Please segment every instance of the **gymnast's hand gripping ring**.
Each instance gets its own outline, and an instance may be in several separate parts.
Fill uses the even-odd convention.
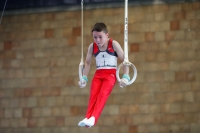
[[[124,66],[129,66],[133,69],[134,73],[134,74],[132,78],[128,83],[127,85],[129,85],[133,83],[136,79],[137,75],[137,70],[135,66],[130,62],[122,62],[118,67],[118,68],[116,72],[116,76],[118,81],[120,82],[121,80],[119,76],[120,69]]]

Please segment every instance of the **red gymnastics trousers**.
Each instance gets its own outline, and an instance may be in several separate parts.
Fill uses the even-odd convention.
[[[100,70],[96,70],[95,74],[92,81],[90,91],[90,96],[87,110],[86,117],[88,119],[93,116],[95,117],[95,123],[96,123],[102,111],[109,96],[116,82],[116,69],[98,69]]]

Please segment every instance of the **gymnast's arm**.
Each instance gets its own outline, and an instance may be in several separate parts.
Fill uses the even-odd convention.
[[[93,43],[89,45],[88,50],[86,57],[84,69],[83,71],[83,75],[87,76],[89,72],[90,68],[91,61],[92,59],[93,47]]]
[[[122,61],[124,61],[124,52],[121,47],[119,43],[117,41],[113,40],[113,47],[117,54],[119,59]],[[129,67],[128,66],[124,66],[123,68],[124,74],[130,75],[129,74]]]

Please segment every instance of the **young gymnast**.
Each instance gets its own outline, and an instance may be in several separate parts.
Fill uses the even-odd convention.
[[[94,42],[89,45],[88,50],[86,57],[82,80],[78,83],[80,87],[80,88],[84,88],[86,85],[88,81],[87,75],[88,75],[93,54],[96,60],[96,71],[92,80],[91,86],[90,89],[90,96],[87,110],[86,115],[84,119],[78,123],[78,126],[82,126],[91,127],[96,123],[101,113],[110,94],[116,82],[117,57],[118,58],[122,61],[124,60],[124,53],[119,43],[116,41],[109,38],[108,31],[106,26],[104,23],[100,22],[95,24],[92,30],[92,34],[93,36]],[[124,75],[123,75],[121,80],[119,83],[120,87],[122,87],[126,86],[130,79],[129,74],[129,68],[126,66],[124,66]]]

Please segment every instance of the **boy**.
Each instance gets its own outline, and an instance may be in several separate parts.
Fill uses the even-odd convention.
[[[94,38],[94,43],[91,43],[88,48],[88,52],[86,56],[85,65],[83,73],[83,78],[79,83],[80,88],[81,88],[85,87],[88,80],[87,76],[89,72],[92,57],[94,54],[96,61],[96,67],[97,69],[93,78],[91,85],[90,92],[90,96],[87,110],[86,114],[86,118],[79,122],[77,126],[83,126],[90,127],[94,125],[97,121],[106,102],[106,101],[110,94],[116,82],[117,56],[122,62],[124,59],[124,53],[121,47],[118,42],[109,38],[107,28],[105,24],[101,22],[95,24],[92,30],[93,40]],[[126,85],[130,79],[129,74],[128,76],[129,70],[129,69],[126,65],[124,68],[124,74],[119,85],[122,87],[126,86]]]

